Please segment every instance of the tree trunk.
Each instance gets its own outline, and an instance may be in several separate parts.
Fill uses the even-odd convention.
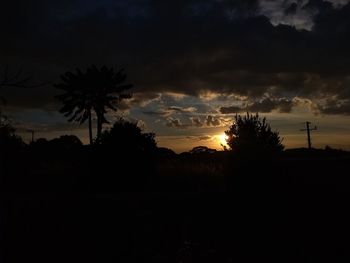
[[[89,140],[91,146],[93,143],[92,127],[92,116],[91,111],[90,109],[88,118],[89,132]]]

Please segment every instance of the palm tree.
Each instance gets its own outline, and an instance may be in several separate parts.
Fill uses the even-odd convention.
[[[90,145],[93,141],[92,128],[92,113],[95,112],[97,119],[97,130],[96,141],[99,142],[101,136],[103,124],[108,122],[105,117],[108,109],[115,111],[117,110],[116,104],[123,99],[130,98],[132,95],[124,93],[124,92],[133,86],[130,84],[124,84],[127,76],[122,68],[116,73],[113,68],[109,68],[105,66],[98,68],[94,65],[88,68],[83,72],[81,69],[77,68],[75,73],[71,72],[67,72],[63,75],[61,77],[62,82],[54,86],[63,91],[63,94],[56,96],[56,98],[62,102],[63,106],[59,111],[69,118],[69,122],[75,121],[81,124],[88,120]]]

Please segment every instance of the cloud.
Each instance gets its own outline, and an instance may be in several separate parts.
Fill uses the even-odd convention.
[[[167,118],[166,122],[166,126],[173,128],[182,129],[186,129],[192,126],[191,124],[183,124],[181,120],[177,118],[174,118],[170,117],[168,118]]]
[[[297,105],[298,101],[297,100],[293,100],[282,98],[271,98],[267,97],[260,100],[248,103],[247,104],[246,106],[242,107],[235,106],[225,107],[221,107],[219,111],[223,114],[230,114],[244,112],[255,112],[268,113],[273,111],[277,111],[281,113],[287,113],[291,112],[293,107]]]
[[[163,107],[161,107],[156,110],[146,110],[142,111],[143,114],[157,116],[169,116],[173,114],[187,114],[195,112],[197,109],[194,107],[186,107],[174,106],[166,107],[164,104]]]
[[[192,126],[197,127],[202,127],[204,124],[202,120],[198,117],[190,117],[191,122]]]
[[[166,126],[173,128],[181,129],[196,128],[202,127],[204,125],[200,118],[192,117],[188,118],[190,119],[190,122],[186,123],[184,123],[178,118],[176,118],[170,117],[166,119]]]
[[[210,115],[209,114],[206,118],[206,125],[209,126],[219,126],[221,125],[221,121],[220,119]]]
[[[191,113],[196,111],[196,108],[194,107],[183,107],[175,106],[171,106],[167,109],[170,111],[174,112],[187,113]]]
[[[221,107],[220,110],[221,113],[224,114],[240,113],[241,112],[245,110],[240,107],[236,106],[230,106],[228,107]]]
[[[350,115],[350,99],[343,100],[339,99],[329,99],[331,100],[327,100],[327,101],[324,105],[320,105],[320,104],[316,106],[318,111],[323,114],[330,114],[346,115]]]
[[[202,135],[204,136],[200,136],[197,138],[201,141],[207,141],[212,139],[212,136],[208,135]]]
[[[289,7],[284,10],[284,14],[287,15],[295,15],[297,12],[298,4],[295,2],[294,2],[290,4]]]
[[[213,139],[213,136],[209,135],[202,135],[198,136],[187,136],[188,139],[198,141],[209,141]]]
[[[247,111],[253,112],[257,112],[268,113],[274,110],[276,110],[279,112],[283,113],[287,113],[291,112],[292,108],[295,104],[293,100],[283,99],[277,99],[265,98],[265,99],[255,102],[247,106]]]
[[[205,127],[213,127],[226,126],[232,122],[233,121],[229,118],[225,118],[218,116],[209,115],[202,119],[199,117],[189,117],[189,122],[183,123],[181,119],[172,117],[167,118],[165,123],[167,127],[175,128],[180,129],[196,128]]]
[[[141,107],[145,107],[149,104],[154,101],[158,101],[160,99],[161,95],[162,94],[152,92],[142,93],[138,92],[132,94],[132,98],[124,100],[119,103],[118,109],[123,110],[128,110],[131,108],[136,106]]]
[[[158,111],[149,110],[141,112],[146,115],[157,116],[166,116],[170,114],[169,112],[165,111]]]
[[[292,101],[296,96],[316,102],[330,96],[339,95],[350,87],[346,85],[350,70],[350,53],[348,47],[350,43],[350,4],[334,5],[327,1],[316,0],[304,1],[296,8],[314,24],[309,30],[296,29],[292,24],[280,24],[282,18],[272,23],[272,16],[279,11],[283,15],[286,6],[274,1],[220,1],[198,0],[165,2],[159,0],[133,1],[83,1],[79,0],[51,2],[40,0],[29,3],[23,0],[5,1],[0,11],[0,28],[7,41],[0,41],[0,53],[3,64],[22,65],[38,80],[47,80],[51,83],[57,82],[60,74],[77,66],[84,67],[93,63],[112,65],[127,68],[128,80],[135,85],[134,99],[122,104],[120,108],[125,110],[135,106],[147,107],[150,101],[158,99],[160,93],[184,94],[197,97],[206,92],[225,95],[246,96],[252,101],[263,100],[265,95]],[[44,108],[48,110],[56,110],[59,106],[53,98],[57,91],[50,87],[28,91],[16,90],[6,91],[6,97],[11,105],[18,108]],[[288,112],[290,107],[288,101],[261,101],[250,106],[267,110],[274,108],[280,111]],[[271,12],[265,12],[271,4],[275,3]],[[291,14],[296,10],[294,5],[287,13]],[[151,109],[145,109],[149,114]],[[192,105],[182,107],[186,109]],[[292,2],[288,1],[290,8]]]
[[[333,10],[334,8],[333,3],[329,2],[331,1],[317,0],[309,0],[302,8],[310,12],[328,12]]]

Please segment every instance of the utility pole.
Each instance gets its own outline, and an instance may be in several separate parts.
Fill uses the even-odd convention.
[[[31,133],[31,143],[33,143],[35,138],[34,134],[35,136],[35,131],[33,130],[27,130],[27,132]]]
[[[306,129],[302,129],[299,131],[307,131],[308,148],[309,150],[312,148],[311,137],[311,133],[309,132],[313,131],[317,130],[317,129],[316,125],[314,128],[310,128],[310,124],[312,123],[307,121],[306,124]]]

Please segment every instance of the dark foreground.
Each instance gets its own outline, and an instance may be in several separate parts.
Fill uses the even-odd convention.
[[[165,156],[147,157],[134,155],[130,165],[131,155],[126,154],[109,157],[87,153],[77,154],[71,151],[61,155],[58,162],[57,156],[40,156],[33,154],[29,157],[24,153],[14,161],[8,156],[2,170],[1,193],[1,262],[246,262],[350,262],[349,174],[350,160],[348,154],[289,152],[282,157],[269,160],[238,160],[226,153],[192,156]]]

